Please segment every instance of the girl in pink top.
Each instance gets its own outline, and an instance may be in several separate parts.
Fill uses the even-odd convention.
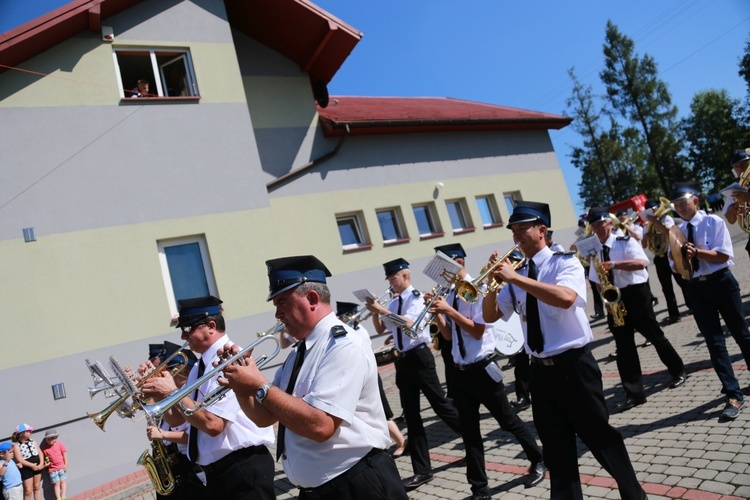
[[[58,434],[55,429],[51,429],[46,432],[44,441],[41,446],[45,459],[48,464],[48,469],[51,480],[52,481],[56,499],[61,500],[66,500],[66,485],[68,461],[66,446],[63,443],[58,441]]]

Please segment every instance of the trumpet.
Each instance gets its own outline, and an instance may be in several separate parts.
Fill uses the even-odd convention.
[[[348,326],[354,328],[360,323],[370,318],[372,313],[365,304],[352,313],[347,322]],[[377,298],[376,302],[380,303],[382,306],[387,308],[390,302],[394,299],[393,292],[393,288],[389,287],[381,296]]]
[[[272,336],[280,332],[285,328],[285,324],[282,322],[280,322],[270,329],[264,332],[256,334],[258,338],[261,338],[267,336]]]
[[[471,282],[460,280],[456,285],[456,292],[459,298],[468,303],[474,303],[478,301],[479,295],[486,296],[488,292],[496,292],[505,285],[494,280],[490,281],[489,277],[496,267],[509,258],[518,250],[520,250],[520,242],[513,247],[507,253],[498,259],[490,266],[486,266],[477,278]],[[512,266],[515,270],[524,262],[525,257],[513,260]],[[486,283],[486,290],[482,290],[481,285]]]
[[[661,218],[674,208],[674,207],[668,198],[660,197],[660,206],[654,210],[653,217],[648,222],[646,231],[650,236],[648,247],[656,256],[663,256],[669,249],[669,239],[663,235],[654,221]]]
[[[417,339],[420,332],[424,330],[425,326],[432,323],[435,315],[429,312],[429,310],[438,298],[447,296],[451,289],[451,285],[444,286],[437,284],[431,291],[434,295],[426,305],[418,316],[414,321],[411,327],[405,327],[401,330],[412,339]]]
[[[157,421],[174,406],[179,404],[182,412],[186,416],[192,415],[202,408],[208,407],[224,397],[231,389],[227,387],[219,387],[207,395],[192,408],[185,407],[182,401],[202,385],[224,370],[228,366],[242,359],[246,354],[265,341],[271,340],[276,344],[274,352],[270,355],[263,355],[256,362],[256,366],[260,369],[278,355],[281,350],[279,340],[273,335],[264,335],[234,355],[224,360],[218,365],[191,383],[187,384],[164,399],[150,404],[141,404],[141,408],[150,420]],[[131,393],[126,383],[126,390]],[[136,391],[132,391],[137,399]]]
[[[182,347],[166,359],[161,362],[156,368],[146,375],[138,382],[137,386],[133,386],[133,383],[129,376],[122,370],[123,374],[117,373],[120,383],[120,388],[125,394],[120,394],[116,401],[103,410],[97,413],[87,413],[90,419],[103,431],[106,421],[112,413],[117,412],[122,418],[132,418],[139,406],[139,401],[135,399],[131,405],[127,405],[127,399],[131,396],[127,391],[130,386],[136,391],[150,378],[162,372],[165,367],[173,360],[179,356],[183,358],[182,362],[171,371],[173,376],[180,372],[187,364],[187,357],[181,352],[188,347],[188,342],[185,342]],[[117,370],[113,361],[115,357],[110,357],[113,369]],[[114,384],[110,379],[110,383]]]

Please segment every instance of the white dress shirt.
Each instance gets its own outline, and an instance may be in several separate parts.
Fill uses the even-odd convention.
[[[519,287],[508,284],[502,290],[497,298],[499,310],[509,317],[515,310],[521,315],[524,334],[526,341],[524,345],[526,352],[532,356],[543,358],[553,356],[571,349],[583,347],[594,339],[585,310],[587,293],[585,277],[583,267],[575,255],[554,255],[550,249],[545,247],[532,257],[537,267],[537,280],[540,282],[564,286],[573,290],[577,296],[572,306],[566,309],[550,305],[539,300],[538,305],[541,328],[544,340],[544,351],[540,354],[532,353],[528,346],[526,314],[526,292]],[[518,271],[521,275],[527,275],[528,265]]]
[[[391,444],[377,380],[377,368],[371,348],[365,346],[361,336],[331,313],[319,322],[305,340],[306,352],[292,395],[301,398],[310,405],[342,420],[332,437],[322,443],[301,436],[286,428],[285,433],[285,454],[282,462],[286,475],[293,484],[306,488],[316,487],[344,473],[374,448],[385,449]],[[273,384],[283,390],[287,388],[296,356],[296,349],[276,373]],[[331,333],[331,328],[339,324],[347,330],[347,334],[335,338]]]
[[[400,294],[402,301],[401,314],[398,313],[399,297],[395,297],[388,305],[388,309],[391,313],[408,318],[413,321],[418,317],[425,307],[423,296],[411,285]],[[397,326],[388,320],[388,318],[382,318],[382,320],[393,334],[394,344],[399,351],[404,352],[411,350],[421,344],[431,344],[431,339],[428,327],[417,333],[417,338],[413,339],[404,332],[401,332],[403,346],[399,350]]]
[[[467,303],[459,298],[455,301],[458,312],[463,316],[479,324],[485,325],[485,330],[483,336],[479,339],[474,338],[473,336],[461,329],[457,329],[454,323],[450,318],[446,317],[447,323],[452,335],[452,348],[451,352],[455,363],[459,365],[467,365],[481,360],[494,353],[495,349],[494,336],[494,323],[485,324],[482,313],[482,303],[483,299],[480,293],[478,301],[472,304]],[[454,287],[451,292],[447,295],[445,300],[451,305],[454,303],[455,291]],[[460,335],[463,342],[465,352],[465,356],[461,357],[458,335]],[[464,277],[464,281],[471,282],[473,278],[468,274]]]
[[[713,214],[709,215],[702,210],[698,210],[694,216],[690,221],[680,223],[679,226],[687,239],[688,231],[688,224],[694,225],[694,243],[696,248],[704,250],[713,250],[729,256],[729,260],[722,263],[715,262],[699,259],[699,269],[694,271],[693,278],[711,274],[722,269],[734,266],[733,260],[733,249],[730,234],[723,219]],[[670,265],[674,270],[674,263],[670,255]]]
[[[650,262],[641,245],[638,241],[633,238],[621,237],[616,237],[611,233],[609,237],[602,245],[606,245],[610,248],[609,255],[609,261],[617,262],[626,260],[637,259],[645,261],[646,267]],[[616,266],[613,271],[614,281],[613,285],[621,289],[634,284],[641,284],[648,281],[648,272],[645,268],[637,271],[625,271]],[[600,283],[597,271],[593,265],[589,268],[589,280],[595,283]],[[604,262],[603,249],[599,256],[600,261]]]
[[[201,465],[209,465],[228,455],[233,451],[251,446],[262,445],[268,446],[274,443],[274,431],[272,426],[260,428],[246,416],[241,409],[234,392],[230,390],[224,398],[209,406],[205,410],[226,420],[223,432],[213,437],[204,432],[198,432],[198,458],[195,462]],[[213,368],[212,363],[219,360],[216,352],[227,343],[233,344],[225,334],[200,356],[205,365],[205,374]],[[198,400],[200,400],[219,386],[217,379],[221,373],[217,373],[214,377],[202,384],[198,390]],[[197,379],[199,364],[195,363],[185,383],[189,385]]]

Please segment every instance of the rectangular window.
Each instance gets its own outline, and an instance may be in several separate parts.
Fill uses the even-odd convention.
[[[407,238],[402,228],[404,227],[399,208],[390,208],[386,209],[375,210],[383,239],[385,244],[392,243],[402,242]]]
[[[427,204],[413,205],[413,211],[421,239],[426,239],[432,237],[437,237],[443,235],[436,212],[434,203],[425,203]]]
[[[485,195],[483,196],[477,196],[476,199],[477,205],[482,221],[483,227],[491,227],[501,225],[501,221],[496,201],[494,195]]]
[[[212,271],[206,243],[203,236],[169,240],[158,242],[158,248],[161,267],[171,313],[173,317],[178,314],[177,301],[184,299],[212,295],[217,296],[217,290]]]
[[[121,98],[163,97],[178,98],[199,96],[195,75],[189,51],[177,49],[116,49],[113,54],[120,90]]]
[[[470,231],[474,229],[468,216],[468,212],[465,199],[460,199],[456,200],[447,200],[446,205],[454,232],[461,232]]]
[[[517,200],[522,200],[519,192],[512,192],[510,193],[504,193],[504,198],[506,205],[509,214],[512,214]]]
[[[344,250],[350,250],[362,248],[368,248],[371,246],[367,242],[366,234],[363,230],[363,224],[359,221],[363,220],[361,213],[353,214],[341,214],[336,217],[339,233]]]

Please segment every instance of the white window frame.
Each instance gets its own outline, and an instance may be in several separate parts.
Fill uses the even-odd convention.
[[[446,208],[449,214],[449,218],[453,232],[461,232],[470,231],[474,229],[473,225],[465,198],[458,198],[456,199],[445,200]],[[460,218],[463,219],[463,227],[456,228],[453,223],[453,219],[450,215],[450,210],[448,207],[454,203],[458,209],[457,213]]]
[[[438,235],[442,235],[442,229],[435,205],[433,202],[412,204],[412,209],[418,229],[419,231],[419,226],[416,215],[415,210],[419,208],[426,208],[427,217],[433,229],[433,231],[429,233],[422,233],[420,229],[420,237],[428,237]]]
[[[200,96],[198,89],[194,68],[189,49],[157,48],[118,48],[113,48],[113,57],[117,80],[121,98],[129,98],[132,96],[126,94],[126,90],[130,92],[131,88],[125,89],[118,59],[118,53],[137,52],[148,52],[152,72],[151,77],[157,93],[157,97],[166,98],[173,98],[186,97],[195,98]],[[187,84],[191,93],[187,96],[165,96],[163,83],[167,80],[164,71],[165,67],[180,60],[184,63],[187,80]],[[176,56],[160,65],[157,59],[158,55],[177,54]]]
[[[201,258],[209,292],[209,295],[218,296],[216,284],[206,242],[203,235],[196,236],[184,237],[157,241],[159,260],[166,293],[171,316],[176,317],[179,313],[174,292],[165,249],[171,247],[189,244],[198,243],[199,249],[201,254]]]
[[[482,221],[483,227],[491,227],[496,226],[502,223],[502,219],[500,215],[495,196],[494,194],[489,194],[487,195],[477,195],[475,198],[479,214]],[[485,222],[482,216],[482,210],[480,206],[480,200],[485,200],[486,204],[491,220],[490,222]]]
[[[406,233],[400,207],[388,207],[384,208],[375,209],[381,236],[385,244],[400,242],[408,239],[408,235]],[[397,233],[397,237],[394,239],[385,239],[382,226],[380,222],[379,214],[386,212],[393,212],[393,219],[395,223],[395,229]]]
[[[336,215],[337,228],[339,231],[339,236],[341,239],[340,226],[340,222],[345,222],[352,221],[355,232],[360,242],[361,243],[349,244],[344,244],[343,240],[341,241],[343,250],[351,250],[370,246],[366,236],[366,232],[364,231],[363,218],[361,213],[345,213]]]

